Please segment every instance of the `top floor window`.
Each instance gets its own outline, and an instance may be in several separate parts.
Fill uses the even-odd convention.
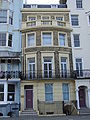
[[[71,15],[71,20],[72,26],[78,26],[79,25],[78,16],[79,15]]]
[[[76,7],[78,8],[82,8],[82,0],[76,0]]]
[[[48,16],[42,16],[42,20],[49,20],[51,18]]]
[[[28,17],[28,21],[35,21],[36,19],[36,17],[30,17],[32,16]]]
[[[7,10],[0,10],[0,23],[7,23]]]
[[[56,20],[61,21],[63,21],[63,17],[59,16],[60,17],[56,17]]]

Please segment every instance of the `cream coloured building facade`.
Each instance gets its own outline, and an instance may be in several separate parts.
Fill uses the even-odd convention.
[[[69,9],[66,8],[66,5],[56,5],[52,4],[54,5],[24,5],[24,7],[21,12],[22,12],[22,30],[21,28],[22,36],[22,63],[23,79],[21,82],[21,111],[25,110],[26,109],[32,109],[36,110],[39,114],[63,114],[63,107],[66,103],[71,102],[75,102],[76,97],[75,96],[75,82],[73,76],[73,68],[72,57],[71,36],[71,32],[72,30],[70,26],[69,17]]]

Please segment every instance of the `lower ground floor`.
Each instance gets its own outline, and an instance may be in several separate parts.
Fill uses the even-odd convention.
[[[16,116],[20,115],[19,114],[19,108],[20,104],[19,106],[20,102],[20,79],[11,79],[5,80],[7,79],[1,79],[0,82],[0,116],[10,116],[12,114]]]
[[[90,108],[90,79],[79,79],[75,80],[76,93],[77,107],[79,109],[85,107]]]
[[[26,109],[32,109],[36,110],[39,114],[63,114],[63,106],[64,104],[62,103],[69,103],[70,101],[74,102],[76,100],[75,93],[75,81],[73,80],[41,80],[25,81],[23,80],[21,83],[21,111],[25,110]]]

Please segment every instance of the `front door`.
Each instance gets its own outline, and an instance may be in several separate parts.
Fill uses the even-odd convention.
[[[79,99],[80,107],[86,107],[85,100],[85,89],[83,88],[81,89],[79,89]]]
[[[26,108],[33,108],[33,90],[26,90]]]

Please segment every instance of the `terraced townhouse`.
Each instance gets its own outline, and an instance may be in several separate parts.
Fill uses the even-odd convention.
[[[31,110],[31,109],[35,110],[38,114],[43,114],[41,115],[48,114],[63,114],[63,107],[67,102],[76,103],[75,90],[75,81],[73,77],[73,69],[72,54],[71,37],[71,33],[72,29],[70,25],[69,14],[70,10],[68,9],[66,4],[52,4],[50,5],[24,4],[24,6],[22,10],[21,9],[22,15],[22,30],[21,28],[22,36],[22,64],[23,78],[21,81],[21,112],[22,110],[25,114],[25,110]]]
[[[19,114],[20,95],[20,79],[21,61],[20,57],[21,51],[21,41],[20,27],[21,15],[20,10],[22,7],[22,0],[0,0],[0,116],[12,116],[10,115],[18,116]]]

